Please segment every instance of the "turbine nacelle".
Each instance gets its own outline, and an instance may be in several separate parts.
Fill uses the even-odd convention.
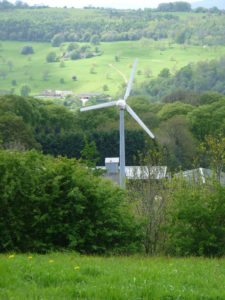
[[[116,103],[116,107],[117,105],[120,109],[125,110],[126,106],[126,101],[122,99],[119,99]]]

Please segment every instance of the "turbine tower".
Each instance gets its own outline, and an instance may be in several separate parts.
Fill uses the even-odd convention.
[[[137,65],[138,61],[137,62],[137,58],[134,62],[131,73],[130,77],[125,94],[123,99],[119,99],[118,101],[113,101],[101,104],[90,106],[84,107],[79,110],[82,112],[87,111],[104,108],[115,106],[119,107],[120,111],[120,186],[125,189],[125,138],[124,117],[124,111],[126,110],[136,121],[153,140],[155,137],[154,135],[147,127],[138,116],[126,102],[126,101],[129,96],[131,92],[132,86]]]

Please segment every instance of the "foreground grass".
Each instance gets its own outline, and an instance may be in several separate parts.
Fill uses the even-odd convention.
[[[81,256],[71,253],[55,254],[47,255],[0,255],[0,299],[61,299],[100,299],[104,300],[141,299],[161,299],[165,300],[180,299],[225,299],[225,259],[215,260],[196,258],[184,259],[162,258],[124,257],[109,257],[111,258]]]
[[[98,57],[73,61],[65,61],[65,67],[60,67],[60,62],[50,63],[46,63],[46,57],[49,52],[54,51],[60,56],[66,50],[68,43],[63,44],[60,48],[52,48],[50,44],[46,43],[22,42],[14,42],[0,41],[0,63],[1,67],[0,74],[0,90],[9,90],[14,89],[15,93],[20,93],[21,86],[25,84],[29,85],[32,95],[38,94],[45,89],[71,90],[76,93],[85,92],[103,92],[103,86],[107,85],[108,89],[107,93],[114,96],[121,90],[121,86],[124,82],[124,78],[114,69],[116,68],[123,73],[126,78],[129,78],[132,64],[137,56],[139,60],[137,74],[135,78],[136,85],[150,79],[146,77],[146,70],[150,70],[152,78],[156,77],[163,68],[169,68],[171,73],[173,74],[182,67],[191,62],[195,62],[215,59],[225,55],[225,47],[223,46],[202,48],[201,46],[187,46],[171,44],[167,41],[149,41],[144,39],[140,41],[119,42],[109,43],[102,43],[99,47],[104,54]],[[35,52],[32,56],[26,56],[19,54],[24,45],[32,45]],[[72,78],[75,74],[79,80],[73,82]],[[96,72],[91,75],[90,70],[93,66]],[[115,55],[120,57],[119,61],[115,63]],[[16,80],[16,85],[11,84]],[[59,82],[63,79],[64,83]],[[46,80],[43,76],[47,76]]]

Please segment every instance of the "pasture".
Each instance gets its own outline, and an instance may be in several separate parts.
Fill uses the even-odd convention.
[[[139,61],[135,83],[137,85],[142,82],[156,77],[163,68],[169,68],[172,74],[188,63],[215,59],[225,55],[225,46],[210,47],[188,46],[173,44],[166,42],[143,39],[138,41],[103,43],[98,47],[103,53],[101,56],[73,61],[65,61],[65,67],[60,66],[60,62],[46,63],[46,57],[49,52],[54,51],[59,56],[64,52],[68,45],[68,43],[63,44],[60,48],[53,48],[49,43],[19,42],[8,42],[4,41],[0,42],[0,90],[14,91],[16,93],[20,93],[21,86],[28,85],[31,90],[31,95],[37,95],[43,90],[48,89],[71,90],[75,93],[90,92],[94,92],[99,93],[103,92],[103,86],[107,85],[106,93],[113,96],[119,93],[129,75],[133,61],[137,56]],[[34,49],[35,53],[29,56],[19,54],[24,45],[32,45]],[[72,76],[77,76],[78,81],[73,81]],[[115,60],[115,56],[119,57],[118,61]],[[94,69],[93,75],[89,70]]]
[[[138,256],[128,257],[105,257],[83,256],[73,253],[54,253],[46,255],[26,254],[20,255],[14,254],[0,255],[0,299],[12,299],[16,300],[37,299],[52,299],[67,300],[72,299],[101,300],[135,300],[139,299],[154,300],[161,299],[166,300],[185,299],[189,300],[196,299],[201,300],[225,299],[225,291],[224,287],[225,277],[225,259],[184,258],[180,259],[170,258],[150,258]]]

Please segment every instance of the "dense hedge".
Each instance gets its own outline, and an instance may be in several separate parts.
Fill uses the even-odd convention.
[[[108,181],[95,176],[88,171],[86,167],[82,166],[75,159],[54,158],[32,151],[24,153],[5,151],[0,151],[0,251],[26,251],[45,252],[50,250],[71,249],[84,253],[101,253],[110,252],[125,253],[136,251],[139,246],[141,237],[140,232],[140,227],[131,215],[126,199],[125,193]]]

